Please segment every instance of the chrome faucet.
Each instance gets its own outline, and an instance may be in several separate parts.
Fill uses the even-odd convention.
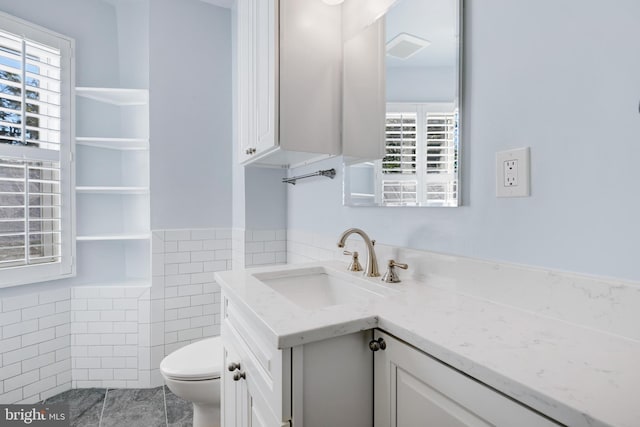
[[[365,243],[367,248],[368,256],[366,265],[365,270],[365,275],[368,277],[379,277],[378,265],[376,256],[374,248],[375,241],[370,240],[368,236],[363,230],[356,228],[350,228],[342,233],[337,244],[338,248],[343,248],[345,244],[346,239],[353,233],[358,234],[362,237]]]

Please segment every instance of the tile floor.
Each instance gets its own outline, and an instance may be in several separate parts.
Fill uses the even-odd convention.
[[[72,427],[191,427],[193,414],[192,404],[176,396],[165,386],[152,389],[73,389],[47,399],[45,403],[66,403],[70,404],[71,422]]]

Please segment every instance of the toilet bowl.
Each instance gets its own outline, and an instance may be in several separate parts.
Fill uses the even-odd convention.
[[[176,395],[193,403],[193,427],[220,427],[220,381],[222,365],[222,346],[220,337],[206,339],[190,344],[175,351],[164,358],[160,365],[160,370],[169,389]]]

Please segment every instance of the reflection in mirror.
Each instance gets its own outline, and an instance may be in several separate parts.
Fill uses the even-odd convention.
[[[460,70],[461,41],[460,36],[460,0],[399,0],[381,20],[385,18],[386,83],[385,158],[378,160],[345,165],[344,182],[344,203],[351,206],[421,206],[446,207],[459,206]]]

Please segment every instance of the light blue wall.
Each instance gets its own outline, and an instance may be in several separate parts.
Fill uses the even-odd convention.
[[[452,102],[455,100],[457,87],[455,70],[448,67],[419,67],[407,68],[391,67],[386,69],[386,98],[388,102]]]
[[[640,115],[638,111],[640,96],[640,56],[637,49],[640,36],[640,2],[633,0],[582,2],[487,0],[481,2],[465,1],[465,67],[463,109],[463,208],[346,208],[341,205],[341,175],[335,180],[312,180],[288,189],[288,227],[336,236],[347,227],[358,226],[382,243],[584,273],[640,280],[639,245],[640,239],[640,199],[637,188],[640,183]],[[532,196],[528,198],[500,199],[495,198],[495,151],[531,146],[532,178]],[[341,166],[337,159],[292,171],[296,173]]]
[[[150,67],[151,183],[151,229],[225,227],[231,227],[232,175],[231,30],[230,11],[195,0],[152,0],[150,4]]]
[[[119,85],[119,63],[117,39],[117,28],[115,8],[111,5],[99,0],[0,0],[0,11],[10,14],[75,39],[76,43],[76,86],[106,87]]]

